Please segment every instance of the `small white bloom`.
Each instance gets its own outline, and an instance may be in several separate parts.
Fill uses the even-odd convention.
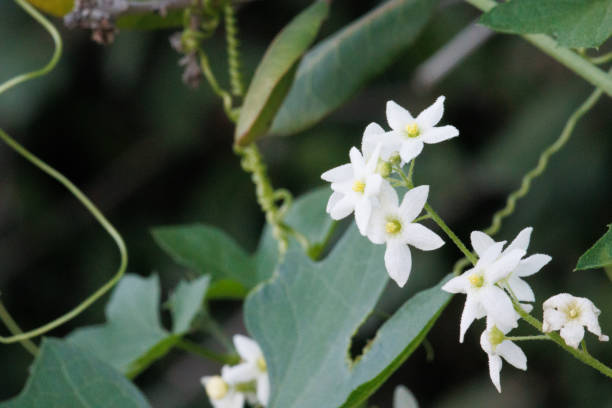
[[[393,408],[419,408],[419,404],[414,395],[409,389],[402,385],[398,385],[394,390],[393,399]]]
[[[362,151],[365,158],[368,159],[374,152],[377,146],[381,145],[380,156],[381,160],[388,161],[393,154],[399,152],[400,146],[398,138],[395,137],[392,132],[387,132],[379,125],[373,122],[367,126],[364,132],[362,140]]]
[[[481,346],[488,355],[489,363],[489,368],[490,378],[497,389],[501,394],[500,373],[502,366],[502,358],[515,367],[522,370],[527,370],[527,358],[521,348],[511,341],[505,338],[507,331],[503,331],[493,324],[483,332],[480,339]]]
[[[499,281],[506,278],[510,272],[516,268],[525,251],[521,249],[514,249],[502,255],[502,249],[505,242],[499,242],[491,245],[481,253],[476,265],[459,276],[452,279],[441,288],[449,293],[465,293],[467,296],[460,324],[460,342],[463,342],[465,332],[474,320],[487,316],[487,324],[495,324],[503,330],[509,330],[517,326],[518,316],[513,307],[511,300],[504,290],[496,285]]]
[[[368,230],[368,237],[374,244],[387,244],[384,258],[387,271],[391,278],[401,287],[405,285],[411,270],[411,252],[407,245],[411,245],[419,249],[427,251],[437,249],[445,243],[437,234],[420,224],[412,222],[421,212],[426,202],[430,186],[419,186],[408,191],[405,195],[400,206],[397,194],[390,185],[386,184],[381,188],[380,197],[380,206],[373,212]]]
[[[521,278],[530,276],[538,272],[544,266],[550,262],[551,257],[543,254],[535,254],[521,260],[517,266],[500,285],[509,288],[519,301],[526,302],[531,302],[535,301],[535,296],[531,286]],[[471,241],[474,249],[479,257],[492,245],[496,243],[491,237],[484,233],[479,231],[474,231],[471,235]],[[527,251],[533,227],[527,227],[522,230],[511,243],[502,253],[502,255],[516,249]]]
[[[332,193],[327,205],[327,211],[333,219],[339,220],[355,212],[355,219],[361,233],[365,236],[367,227],[372,211],[373,206],[377,205],[377,196],[383,183],[388,183],[376,171],[381,147],[379,146],[366,161],[357,148],[352,147],[349,153],[351,163],[342,165],[327,171],[321,175],[322,179],[331,183]]]
[[[425,143],[434,144],[458,136],[459,132],[455,127],[450,125],[438,127],[434,126],[441,120],[444,110],[444,96],[440,96],[434,103],[414,118],[409,111],[403,108],[393,101],[387,101],[386,114],[388,123],[392,130],[387,133],[382,133],[377,129],[373,128],[367,137],[367,144],[383,143],[385,155],[389,151],[398,151],[404,163],[409,162],[420,154]]]
[[[584,336],[584,325],[592,333],[599,337],[599,341],[608,341],[609,337],[602,334],[598,319],[601,312],[588,298],[575,297],[566,293],[561,293],[550,298],[543,303],[544,314],[543,319],[543,332],[549,332],[559,330],[561,336],[569,346],[576,348]]]
[[[205,389],[210,401],[214,408],[243,408],[245,400],[245,398],[243,394],[239,392],[232,386],[221,376],[206,376],[201,379],[201,382]]]
[[[233,366],[224,366],[223,377],[231,384],[240,384],[255,381],[256,387],[257,400],[264,406],[268,404],[270,392],[270,386],[267,365],[262,352],[258,344],[253,340],[245,336],[239,335],[234,335],[233,340],[234,344],[242,360],[240,364]]]

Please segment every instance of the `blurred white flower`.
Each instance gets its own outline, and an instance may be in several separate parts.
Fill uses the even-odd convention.
[[[236,385],[255,381],[257,401],[264,406],[268,404],[270,393],[270,386],[267,365],[262,352],[259,346],[254,340],[242,335],[234,335],[233,340],[234,344],[241,358],[241,363],[234,366],[224,366],[223,371],[223,377],[230,385]]]
[[[411,253],[408,245],[427,251],[437,249],[445,243],[437,234],[420,224],[412,222],[421,212],[426,202],[430,186],[421,186],[411,189],[404,196],[400,206],[396,191],[386,183],[381,189],[379,198],[380,206],[374,210],[371,219],[367,232],[368,238],[375,244],[386,244],[386,250],[384,258],[387,271],[390,277],[401,287],[405,285],[411,270]]]
[[[430,144],[437,143],[458,136],[459,132],[455,127],[450,125],[438,127],[434,126],[441,120],[444,110],[444,96],[440,96],[434,103],[423,111],[415,118],[405,109],[393,101],[387,101],[386,114],[388,123],[392,130],[387,133],[381,133],[378,129],[372,128],[368,135],[364,135],[364,141],[369,145],[382,143],[384,153],[398,151],[403,162],[409,162],[420,154],[425,143]]]
[[[523,259],[521,259],[516,268],[503,280],[499,282],[500,286],[506,287],[516,296],[517,300],[524,302],[531,302],[535,301],[535,296],[533,291],[527,282],[525,282],[522,278],[530,276],[536,273],[551,260],[550,256],[542,254],[535,254]],[[472,246],[479,257],[492,245],[496,243],[491,237],[484,233],[479,231],[474,231],[471,235]],[[516,249],[527,251],[533,229],[531,226],[523,229],[511,243],[502,253],[502,255]]]
[[[394,390],[393,399],[393,408],[419,408],[418,402],[413,394],[409,389],[402,385],[398,385]]]
[[[523,370],[527,370],[527,358],[523,351],[513,342],[505,338],[507,331],[503,331],[493,324],[483,332],[480,339],[481,346],[488,355],[489,363],[489,368],[490,378],[497,389],[501,394],[500,373],[502,366],[502,357],[510,364],[519,369]]]
[[[372,154],[366,161],[357,148],[352,147],[349,153],[351,162],[337,167],[327,171],[321,175],[322,179],[331,183],[333,192],[328,202],[326,211],[336,220],[344,218],[354,211],[357,225],[362,235],[366,235],[366,231],[373,207],[378,204],[378,195],[382,184],[387,182],[376,172],[381,146],[378,146]]]
[[[210,401],[214,408],[243,408],[245,397],[241,392],[239,392],[224,379],[220,376],[206,376],[201,379],[201,382],[205,389]]]
[[[608,341],[609,337],[602,334],[598,319],[601,312],[588,298],[575,297],[566,293],[561,293],[550,298],[543,303],[544,314],[543,319],[543,332],[549,332],[559,330],[561,336],[569,346],[576,348],[584,336],[584,325],[592,333],[599,337],[599,341]]]
[[[477,250],[479,254],[479,259],[476,265],[459,276],[452,279],[441,288],[449,293],[465,293],[467,296],[460,324],[460,342],[463,342],[465,333],[473,321],[486,316],[488,325],[495,325],[504,330],[509,330],[517,326],[519,315],[515,312],[511,300],[504,290],[495,284],[508,277],[509,273],[514,270],[525,253],[523,249],[513,249],[502,254],[504,242],[498,242],[491,245],[484,251]],[[476,249],[479,244],[472,233],[472,246]]]

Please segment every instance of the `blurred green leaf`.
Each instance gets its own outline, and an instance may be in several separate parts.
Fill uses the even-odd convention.
[[[587,47],[598,47],[612,35],[612,0],[571,0],[567,1],[549,0],[513,0],[509,2],[500,4],[482,16],[481,23],[497,31],[519,34],[545,33],[556,38],[559,45],[572,48]]]
[[[171,10],[164,16],[154,13],[139,14],[125,15],[118,18],[116,22],[116,26],[121,29],[126,29],[147,30],[182,27],[183,23],[183,10]]]
[[[612,265],[612,223],[608,227],[608,231],[588,250],[580,257],[575,270],[581,270],[599,268]]]
[[[122,375],[106,363],[70,343],[57,339],[47,338],[43,340],[41,349],[31,369],[31,375],[22,393],[17,397],[11,400],[0,404],[1,408],[25,408],[42,407],[47,408],[90,407],[108,407],[137,408],[150,407],[143,395],[137,388]]]
[[[271,276],[278,260],[277,243],[273,236],[270,228],[265,228],[257,251],[252,255],[247,254],[234,240],[222,231],[216,228],[199,224],[192,225],[159,227],[152,230],[155,241],[179,264],[204,274],[211,274],[212,282],[206,297],[213,299],[218,298],[229,298],[242,299],[250,289]],[[329,188],[325,187],[306,194],[295,201],[287,214],[286,222],[307,237],[311,243],[315,253],[321,250],[334,224],[325,211],[326,203],[330,193]]]
[[[62,17],[72,10],[74,6],[74,0],[25,0],[27,1],[36,7],[45,12],[58,17]]]
[[[389,0],[330,37],[323,41],[306,54],[300,64],[292,86],[272,124],[271,135],[289,135],[310,127],[348,100],[363,84],[381,72],[414,41],[431,16],[438,0]]]
[[[379,330],[374,340],[369,343],[363,354],[354,361],[350,361],[349,350],[353,335],[373,309],[388,281],[383,259],[384,247],[371,244],[366,238],[362,237],[353,224],[325,261],[315,263],[296,247],[287,253],[274,278],[250,294],[245,303],[246,326],[262,348],[267,361],[272,387],[271,399],[268,408],[281,407],[315,407],[319,408],[354,407],[371,395],[406,359],[415,349],[433,324],[450,297],[437,286],[417,294],[405,303]]]
[[[137,375],[170,350],[190,328],[191,321],[195,318],[203,303],[208,286],[209,276],[204,276],[190,283],[181,282],[170,300],[174,322],[174,330],[171,334],[162,327],[159,314],[160,302],[160,289],[158,276],[154,275],[148,278],[143,278],[136,275],[126,275],[116,287],[106,308],[107,323],[101,325],[79,328],[66,337],[71,342],[101,359],[131,378]]]
[[[255,73],[246,95],[240,114],[235,134],[235,142],[240,145],[247,145],[266,132],[288,91],[294,76],[298,61],[315,39],[321,25],[327,16],[329,9],[328,1],[318,0],[293,19],[275,38],[268,48]]]

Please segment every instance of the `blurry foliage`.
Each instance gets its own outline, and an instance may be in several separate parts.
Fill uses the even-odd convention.
[[[85,189],[125,236],[131,255],[130,270],[146,275],[157,270],[166,289],[190,272],[176,265],[155,244],[148,230],[157,225],[199,222],[219,227],[249,251],[254,250],[263,224],[250,181],[232,152],[232,125],[226,121],[220,104],[205,84],[195,92],[181,85],[177,54],[168,47],[168,32],[122,32],[111,47],[102,48],[89,41],[89,33],[63,30],[66,52],[56,72],[4,94],[0,99],[0,122],[10,133]],[[517,38],[497,35],[429,90],[412,83],[413,70],[479,14],[467,5],[444,5],[411,48],[340,110],[301,135],[262,142],[274,185],[287,187],[297,195],[321,184],[320,172],[346,161],[347,146],[358,144],[367,121],[384,122],[384,104],[389,98],[418,112],[440,94],[447,95],[446,120],[461,130],[461,137],[426,151],[418,160],[416,183],[431,185],[430,201],[463,238],[473,229],[488,225],[492,212],[502,206],[507,193],[517,187],[521,175],[534,165],[540,150],[558,136],[568,115],[590,93],[590,87],[562,67]],[[0,285],[4,302],[25,329],[60,315],[105,280],[116,261],[112,243],[61,189],[5,148],[0,147]],[[525,225],[536,227],[530,248],[553,256],[553,262],[530,280],[540,302],[561,291],[591,298],[603,312],[599,320],[605,333],[612,332],[611,284],[602,269],[573,274],[578,257],[601,235],[602,227],[610,223],[612,130],[610,98],[605,98],[579,123],[570,142],[553,160],[497,236],[509,240]],[[551,345],[534,342],[524,345],[530,364],[526,374],[505,366],[501,396],[489,385],[486,358],[478,343],[480,326],[469,331],[463,346],[457,342],[461,299],[454,300],[427,337],[434,348],[434,361],[428,362],[420,348],[371,399],[378,406],[390,406],[396,384],[408,385],[422,406],[554,407],[612,406],[612,392],[608,380]],[[137,379],[154,406],[202,406],[206,400],[198,378],[219,368],[204,361],[175,352]],[[0,79],[40,65],[52,52],[46,34],[10,2],[0,2]],[[274,34],[310,2],[298,0],[287,2],[246,2],[238,12],[247,78]],[[449,244],[435,255],[415,253],[412,277],[406,291],[389,285],[377,308],[390,313],[417,290],[430,286],[448,272],[459,254]],[[26,379],[31,359],[18,345],[1,346],[0,401],[16,395]],[[320,38],[335,31],[377,4],[370,0],[356,3],[335,2]],[[224,81],[224,44],[220,33],[205,44],[213,67]],[[85,314],[52,334],[62,337],[74,328],[103,320],[103,301]],[[215,313],[224,317],[228,334],[241,329],[232,316],[238,303],[224,301],[212,304]],[[589,350],[603,361],[612,361],[610,345],[589,343]],[[362,331],[364,343],[383,320],[375,315]]]

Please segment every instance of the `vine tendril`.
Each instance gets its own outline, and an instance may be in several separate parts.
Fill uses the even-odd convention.
[[[14,335],[8,337],[0,337],[0,343],[8,344],[17,342],[21,342],[27,348],[25,341],[44,334],[56,328],[69,321],[81,313],[97,300],[113,288],[125,273],[128,261],[127,250],[123,238],[92,202],[69,180],[62,174],[30,152],[7,134],[4,130],[0,129],[0,139],[24,158],[45,173],[68,189],[94,217],[112,238],[117,245],[120,255],[120,265],[114,276],[101,287],[72,310],[58,318],[38,328],[21,334],[18,326],[11,324],[12,319],[0,301],[1,309],[7,313],[0,314],[0,317]],[[62,42],[57,29],[38,11],[23,0],[15,0],[15,2],[44,27],[50,34],[54,42],[55,50],[51,59],[47,65],[41,69],[30,73],[20,75],[0,85],[0,93],[22,82],[36,78],[47,73],[53,69],[61,56]]]
[[[239,46],[237,21],[234,9],[231,1],[227,1],[224,8],[225,20],[226,40],[227,44],[228,64],[230,82],[232,93],[236,96],[243,96],[244,88],[242,79]]]

